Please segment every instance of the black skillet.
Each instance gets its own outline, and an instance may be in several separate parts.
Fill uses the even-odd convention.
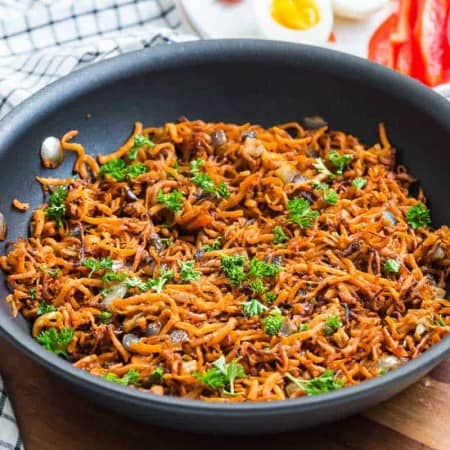
[[[254,122],[269,125],[300,119],[305,116],[318,115],[325,117],[333,129],[348,131],[370,144],[377,141],[377,123],[385,122],[391,140],[398,149],[398,161],[407,165],[411,173],[418,177],[430,201],[434,225],[450,224],[450,105],[436,94],[414,81],[361,59],[323,49],[275,42],[230,40],[226,41],[207,41],[162,47],[124,55],[77,72],[44,89],[17,108],[0,122],[0,209],[5,215],[9,226],[8,241],[26,234],[30,213],[24,214],[11,210],[10,203],[15,196],[35,206],[42,202],[42,195],[34,175],[67,176],[72,171],[70,158],[56,171],[45,170],[40,166],[39,149],[41,141],[49,135],[60,136],[71,128],[80,130],[79,140],[94,154],[108,152],[120,145],[128,135],[134,121],[141,120],[147,124],[161,124],[184,115],[191,119],[202,119],[207,121]],[[87,396],[109,408],[145,421],[179,429],[204,432],[247,434],[275,432],[309,426],[346,416],[389,398],[423,376],[450,352],[450,336],[415,360],[392,372],[357,386],[318,396],[272,403],[215,404],[170,397],[159,397],[104,381],[79,370],[45,350],[31,338],[28,324],[20,317],[13,319],[9,307],[3,300],[8,290],[1,284],[0,332],[23,352],[64,379]]]

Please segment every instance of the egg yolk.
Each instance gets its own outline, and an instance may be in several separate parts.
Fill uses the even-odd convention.
[[[273,0],[272,3],[272,12],[271,12],[273,19],[281,25],[288,28],[298,30],[304,30],[314,27],[320,20],[320,12],[315,0]]]

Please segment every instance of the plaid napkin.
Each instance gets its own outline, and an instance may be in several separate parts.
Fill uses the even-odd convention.
[[[0,118],[30,95],[56,79],[92,63],[119,55],[126,52],[178,41],[193,40],[193,35],[184,34],[173,0],[0,0]],[[3,382],[0,376],[0,449],[19,450],[24,449],[12,409],[3,386]]]
[[[173,0],[0,0],[0,117],[5,114],[30,95],[56,79],[89,64],[127,52],[174,41],[193,40],[192,36],[184,34]]]

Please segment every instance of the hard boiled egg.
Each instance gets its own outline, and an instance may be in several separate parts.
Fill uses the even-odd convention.
[[[332,30],[333,22],[333,14],[330,0],[253,0],[253,6],[258,27],[260,31],[265,37],[269,39],[311,44],[322,44],[326,42]]]
[[[389,3],[389,0],[332,0],[334,13],[338,16],[351,19],[363,19],[378,11]]]

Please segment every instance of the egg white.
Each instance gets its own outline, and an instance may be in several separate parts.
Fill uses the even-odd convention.
[[[354,19],[363,19],[368,17],[388,4],[390,0],[332,0],[334,13],[338,16],[345,18]]]
[[[268,39],[300,43],[313,44],[322,44],[327,42],[333,26],[333,12],[330,0],[315,0],[319,11],[320,20],[318,24],[306,30],[294,30],[283,26],[273,19],[271,14],[272,6],[272,0],[253,0],[253,7],[258,28],[263,36]]]

